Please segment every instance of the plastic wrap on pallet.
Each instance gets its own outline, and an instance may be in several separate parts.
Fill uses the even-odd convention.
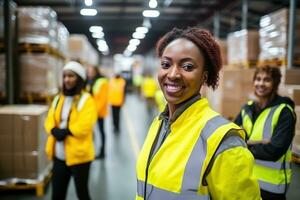
[[[280,60],[285,60],[287,55],[288,41],[288,34],[289,14],[289,10],[285,8],[279,10],[264,16],[260,20],[259,39],[260,51],[259,60],[263,61],[266,60],[273,60],[271,59]],[[297,10],[296,15],[295,38],[295,57],[300,59],[300,42],[299,38],[300,34],[300,10]]]
[[[58,72],[57,58],[45,53],[46,54],[21,54],[20,56],[21,72],[20,77],[21,75],[21,94],[27,93],[52,95],[58,92],[59,85],[58,84],[59,81],[58,76],[63,76],[56,73]]]
[[[65,26],[65,25],[60,22],[58,22],[57,31],[57,35],[58,49],[61,54],[62,52],[62,55],[66,56],[67,54],[68,48],[68,44],[69,32]]]
[[[258,58],[259,51],[258,36],[258,32],[255,30],[244,30],[246,29],[238,31],[228,34],[227,42],[228,44],[228,64],[230,65],[241,64],[250,61],[256,61]]]
[[[5,68],[5,54],[0,54],[0,93],[4,93],[5,91],[5,84],[6,86],[5,81],[6,81],[5,77],[6,73]]]
[[[24,43],[43,44],[47,44],[56,49],[58,45],[56,35],[57,37],[57,17],[56,12],[49,7],[18,7],[18,18],[19,22],[18,25],[19,39],[19,43]]]
[[[98,54],[97,52],[92,46],[85,35],[75,34],[71,34],[69,38],[68,45],[68,57],[71,59],[75,59],[87,64],[94,65],[98,64]]]

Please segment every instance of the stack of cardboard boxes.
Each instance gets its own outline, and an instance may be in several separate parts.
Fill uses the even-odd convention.
[[[282,61],[277,63],[280,66],[285,66],[287,58],[288,40],[289,11],[288,9],[284,8],[264,16],[263,16],[260,21],[259,38],[260,42],[260,49],[261,49],[259,57],[260,63],[264,63],[273,65],[277,64],[269,61]],[[294,53],[294,59],[299,61],[300,57],[300,42],[299,38],[300,34],[300,10],[296,10],[295,29],[295,35],[294,46],[295,44]]]
[[[231,33],[229,33],[227,38],[228,46],[228,65],[230,65],[242,68],[245,67],[250,67],[255,65],[258,58],[259,52],[259,43],[258,45],[259,38],[258,31],[254,30],[241,30]]]
[[[92,46],[85,35],[77,34],[73,34],[71,35],[70,35],[68,43],[69,43],[68,56],[71,59],[75,59],[80,61],[88,65],[94,65],[98,64],[98,61],[99,57],[97,52]]]
[[[48,108],[47,106],[37,105],[12,105],[10,106],[4,106],[0,108],[0,184],[5,184],[8,182],[14,181],[19,182],[19,181],[26,182],[39,181],[49,172],[50,164],[46,157],[44,149],[45,146],[46,136],[43,125]]]

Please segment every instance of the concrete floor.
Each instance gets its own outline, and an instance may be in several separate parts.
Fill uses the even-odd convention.
[[[92,164],[90,172],[90,181],[89,185],[91,196],[93,200],[133,200],[135,197],[136,186],[135,165],[136,157],[146,135],[149,126],[153,117],[148,115],[144,101],[140,99],[135,95],[127,95],[125,105],[122,111],[121,133],[119,135],[115,135],[112,130],[111,120],[109,116],[105,122],[107,139],[107,155],[105,160],[95,160]],[[51,192],[51,185],[49,185],[46,190],[46,194],[40,198],[34,196],[34,191],[24,191],[0,193],[0,200],[50,200]],[[300,193],[300,165],[293,164],[293,175],[291,184],[287,196],[287,200],[295,200],[299,199]],[[67,200],[77,200],[73,180],[71,180],[68,191]]]

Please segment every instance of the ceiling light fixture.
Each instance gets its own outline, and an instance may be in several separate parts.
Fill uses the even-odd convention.
[[[149,3],[149,7],[153,9],[157,7],[158,4],[156,0],[150,0]]]
[[[128,45],[127,49],[132,52],[134,52],[137,48],[137,46],[133,45],[129,44],[131,45]]]
[[[97,14],[97,10],[96,9],[92,9],[84,8],[80,10],[80,14],[84,16],[95,16]]]
[[[135,31],[138,32],[145,34],[148,32],[148,28],[146,27],[137,27]]]
[[[134,32],[132,35],[133,38],[136,39],[141,39],[145,38],[145,34],[140,32]]]
[[[85,0],[85,5],[87,6],[91,6],[93,3],[93,1],[91,0]]]
[[[92,35],[93,38],[103,38],[104,37],[104,33],[102,32],[93,32]]]
[[[94,33],[98,33],[103,31],[103,28],[100,26],[91,26],[89,29],[90,32]]]
[[[150,17],[150,18],[154,17],[158,17],[160,14],[161,13],[157,10],[144,10],[143,12],[143,16],[146,17]]]
[[[129,42],[130,45],[133,45],[138,46],[140,44],[140,40],[138,39],[131,39]]]

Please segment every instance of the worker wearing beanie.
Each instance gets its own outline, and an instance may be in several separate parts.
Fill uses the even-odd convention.
[[[84,91],[86,76],[86,72],[82,65],[74,61],[70,61],[63,67],[63,91],[54,98],[45,121],[45,127],[48,137],[46,145],[46,153],[49,159],[53,160],[52,195],[52,200],[62,199],[66,199],[66,195],[69,181],[71,176],[73,176],[77,195],[79,199],[89,200],[88,181],[90,164],[95,156],[93,144],[93,136],[92,132],[94,124],[97,119],[97,113],[95,103],[90,94]]]
[[[160,58],[160,66],[158,72],[158,81],[167,102],[166,108],[152,123],[137,161],[137,187],[136,200],[166,200],[181,199],[188,200],[192,199],[205,200],[255,200],[260,199],[260,192],[258,182],[252,175],[254,160],[245,143],[245,132],[238,126],[222,117],[216,112],[210,108],[208,100],[200,95],[199,91],[204,84],[215,89],[218,83],[221,60],[219,46],[208,31],[195,27],[184,30],[175,28],[160,39],[157,44],[157,53]]]

